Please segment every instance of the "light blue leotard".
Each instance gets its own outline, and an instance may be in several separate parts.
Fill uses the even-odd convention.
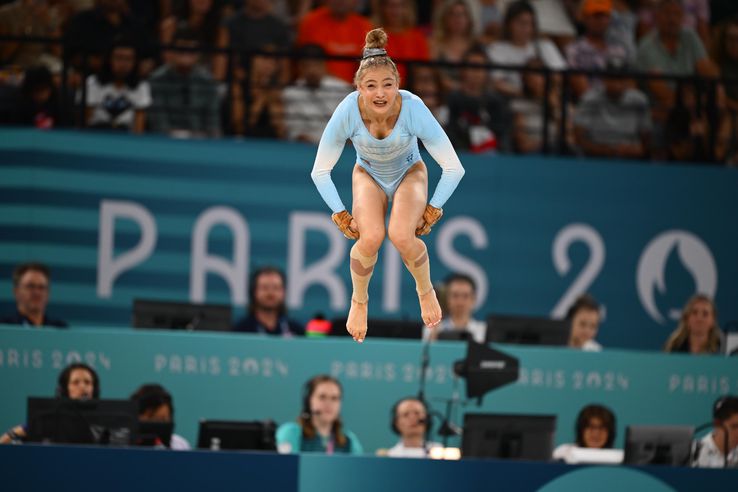
[[[417,139],[421,139],[426,149],[442,168],[442,175],[429,203],[436,208],[441,208],[455,189],[464,174],[464,169],[446,134],[430,111],[419,97],[405,90],[400,90],[399,95],[402,99],[400,114],[391,133],[383,139],[373,137],[362,120],[358,104],[359,92],[352,92],[339,104],[328,123],[321,138],[311,176],[322,197],[335,214],[346,209],[330,176],[331,171],[340,157],[347,139],[351,140],[356,150],[356,163],[369,173],[390,199],[410,167],[421,160]]]

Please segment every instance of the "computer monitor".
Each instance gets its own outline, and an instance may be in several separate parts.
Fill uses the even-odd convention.
[[[194,304],[190,303],[144,299],[134,299],[133,304],[133,318],[132,323],[134,328],[167,329],[198,330],[223,331],[230,331],[232,327],[232,309],[231,305],[207,304]]]
[[[164,446],[169,448],[171,444],[171,439],[174,428],[173,422],[151,421],[141,421],[140,419],[138,424],[139,428],[138,434],[134,444],[141,446]]]
[[[694,427],[688,426],[628,426],[626,429],[624,463],[628,464],[643,465],[649,464],[679,466],[688,466],[690,459],[694,434]]]
[[[138,430],[137,409],[135,403],[129,400],[78,400],[29,397],[27,406],[28,440],[34,442],[67,443],[72,444],[129,445],[135,442]]]
[[[462,439],[462,457],[484,457],[504,459],[548,461],[552,459],[556,421],[556,415],[530,415],[467,413],[464,418],[464,423]]]
[[[487,319],[487,342],[534,345],[544,345],[559,346],[568,344],[570,328],[568,321],[537,317],[500,315],[490,315]]]
[[[276,450],[275,434],[277,425],[271,421],[236,421],[202,420],[199,425],[198,448],[203,449],[255,450],[270,451]]]
[[[418,321],[385,319],[373,319],[369,318],[367,322],[367,336],[374,338],[422,339],[422,335],[423,325],[422,321]],[[346,329],[346,318],[337,318],[332,320],[330,336],[351,336]]]

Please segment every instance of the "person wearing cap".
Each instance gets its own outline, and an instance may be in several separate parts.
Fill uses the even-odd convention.
[[[693,467],[709,468],[738,467],[738,396],[728,395],[720,398],[713,404],[713,431],[695,443]]]
[[[610,156],[624,158],[646,158],[648,150],[652,124],[648,99],[642,92],[632,87],[626,76],[630,70],[626,60],[621,58],[610,58],[605,68],[610,75],[603,79],[600,87],[593,87],[584,94],[575,111],[574,122],[575,141],[581,153],[590,156]]]
[[[608,29],[610,25],[613,5],[611,0],[583,0],[581,11],[581,16],[585,31],[583,35],[567,47],[566,52],[567,62],[571,68],[596,71],[602,70],[606,67],[608,58],[616,58],[628,59],[628,50],[626,46],[607,37]],[[587,77],[586,75],[576,75],[571,78],[572,86],[577,97],[581,97],[589,87],[602,84],[598,78]]]

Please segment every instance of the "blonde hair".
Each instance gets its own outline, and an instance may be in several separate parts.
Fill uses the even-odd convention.
[[[442,5],[440,9],[437,9],[433,24],[433,33],[432,35],[434,43],[439,46],[445,42],[448,34],[446,28],[446,19],[451,9],[457,5],[461,5],[465,8],[469,22],[468,30],[466,34],[468,40],[473,41],[476,34],[475,21],[473,9],[467,0],[446,0]]]
[[[710,328],[706,345],[702,348],[705,352],[712,353],[716,353],[720,349],[721,339],[721,333],[717,323],[717,310],[715,305],[711,298],[703,294],[696,294],[688,300],[682,312],[678,326],[670,335],[664,347],[664,351],[671,352],[677,349],[689,340],[689,332],[688,319],[695,305],[699,302],[706,302],[710,305],[713,316],[713,324]]]
[[[399,86],[400,78],[399,73],[396,65],[387,54],[380,51],[372,52],[372,50],[385,50],[388,39],[387,35],[382,28],[377,28],[370,31],[366,34],[365,45],[363,51],[363,57],[354,78],[354,84],[358,87],[360,81],[368,70],[376,68],[387,67],[394,75]]]

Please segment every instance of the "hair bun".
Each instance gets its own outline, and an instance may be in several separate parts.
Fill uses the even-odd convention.
[[[364,49],[380,48],[380,49],[385,47],[387,43],[388,39],[387,35],[382,28],[377,28],[370,31],[366,34],[365,43]]]

